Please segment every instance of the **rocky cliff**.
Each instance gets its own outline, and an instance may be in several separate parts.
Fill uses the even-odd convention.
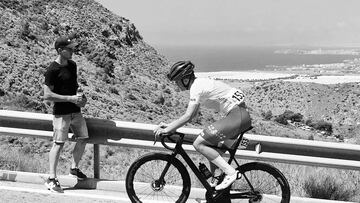
[[[44,80],[44,73],[47,67],[56,57],[56,52],[53,45],[55,39],[60,36],[68,35],[73,36],[79,45],[72,59],[77,62],[79,71],[79,82],[89,100],[84,112],[87,116],[143,122],[159,122],[164,116],[168,118],[174,113],[173,108],[183,105],[179,94],[168,82],[164,76],[169,62],[153,48],[145,42],[133,23],[128,19],[115,15],[98,3],[92,0],[81,0],[77,1],[67,0],[47,0],[43,1],[37,0],[2,0],[0,4],[0,103],[3,108],[35,111],[51,113],[51,106],[42,100],[42,87]]]

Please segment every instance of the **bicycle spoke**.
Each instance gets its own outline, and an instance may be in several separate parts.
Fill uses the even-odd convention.
[[[167,197],[168,199],[173,200],[170,202],[174,202],[177,200],[172,197],[176,197],[180,195],[178,194],[177,194],[173,192],[172,192],[169,190],[168,192],[164,191],[161,192],[164,193],[163,197]]]
[[[280,183],[274,175],[277,173],[266,171],[268,170],[272,170],[265,166],[257,168],[256,166],[252,166],[247,169],[244,173],[241,179],[235,181],[231,188],[231,194],[235,199],[235,197],[240,198],[248,197],[252,202],[283,202],[282,198],[283,194],[282,187]]]
[[[136,166],[135,170],[133,169],[131,181],[134,185],[129,186],[136,196],[133,196],[140,202],[145,202],[148,200],[162,201],[173,202],[177,202],[179,198],[183,196],[185,183],[184,183],[182,171],[187,169],[183,166],[175,166],[173,162],[153,156],[150,156],[155,158],[153,159],[146,159]],[[164,177],[160,180],[162,173],[164,173]],[[167,168],[166,172],[163,170]],[[168,165],[170,167],[165,167]],[[189,183],[191,181],[188,179]]]

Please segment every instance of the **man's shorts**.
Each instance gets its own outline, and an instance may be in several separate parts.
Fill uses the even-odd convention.
[[[227,116],[211,124],[204,129],[200,136],[201,136],[207,141],[215,146],[220,146],[224,141],[232,139],[236,139],[238,135],[251,126],[251,119],[246,107],[240,106],[236,106],[229,112]]]
[[[72,138],[70,139],[84,139],[88,138],[88,132],[86,123],[81,113],[70,113],[72,114],[60,115],[54,115],[53,122],[53,131],[54,129],[53,137],[53,141],[57,143],[63,143],[68,140],[69,127],[70,128],[74,134]]]

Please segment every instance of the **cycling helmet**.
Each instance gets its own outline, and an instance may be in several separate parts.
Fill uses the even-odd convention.
[[[194,72],[193,70],[195,66],[194,65],[191,61],[179,61],[172,65],[172,66],[167,76],[170,81],[174,81],[179,80],[192,75],[194,74]]]

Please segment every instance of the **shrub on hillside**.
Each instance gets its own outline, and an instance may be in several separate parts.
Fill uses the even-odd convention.
[[[26,38],[30,35],[31,31],[30,30],[30,26],[29,22],[25,22],[22,26],[22,28],[21,35],[20,35],[22,39],[26,40]]]
[[[341,182],[336,182],[335,179],[329,176],[324,177],[320,176],[311,176],[311,177],[307,179],[304,183],[303,188],[307,196],[313,198],[325,199],[334,200],[349,201],[353,197],[356,195],[356,191],[354,189],[346,188],[345,188]]]
[[[304,116],[299,113],[295,113],[289,110],[285,110],[285,112],[283,114],[286,119],[289,120],[293,121],[298,122],[302,121],[303,117]]]
[[[131,75],[131,71],[129,67],[125,67],[124,74],[127,75]]]
[[[264,112],[263,111],[262,115],[265,120],[270,120],[273,116],[271,111],[269,110],[270,111]]]
[[[288,124],[288,122],[285,116],[283,115],[278,115],[280,116],[276,116],[274,120],[275,121],[281,124],[286,125]]]
[[[307,119],[305,122],[306,125],[310,126],[312,122],[312,120],[311,119]]]
[[[307,119],[306,124],[309,126],[314,128],[315,129],[328,132],[328,133],[332,133],[332,124],[322,120],[318,121],[314,121],[308,120]]]
[[[163,105],[165,103],[165,99],[163,95],[158,95],[156,99],[154,101],[155,104],[159,104]]]
[[[117,88],[113,86],[111,86],[110,88],[109,86],[109,91],[114,94],[119,95],[119,92]]]
[[[103,69],[107,76],[112,77],[113,77],[115,67],[114,64],[113,60],[112,55],[109,51],[102,49],[97,49],[99,50],[94,50],[93,52],[89,54],[87,58],[91,61],[93,62],[99,67]]]
[[[5,91],[1,88],[0,89],[0,96],[4,96],[5,95]]]
[[[288,124],[288,120],[290,120],[296,122],[301,122],[303,119],[303,115],[299,113],[295,113],[289,110],[284,110],[286,111],[282,114],[277,116],[276,117],[274,120],[279,123],[286,125]]]

